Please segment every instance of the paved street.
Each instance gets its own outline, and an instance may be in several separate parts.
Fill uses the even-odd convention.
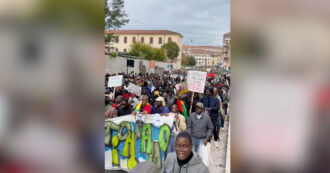
[[[225,122],[224,128],[220,133],[220,141],[219,148],[216,148],[214,142],[215,141],[212,141],[211,146],[211,162],[209,167],[210,173],[225,173],[226,161],[227,144],[228,134],[228,124],[229,126],[228,118],[229,118],[228,116]]]

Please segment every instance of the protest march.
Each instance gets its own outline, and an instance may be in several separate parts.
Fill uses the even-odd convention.
[[[209,172],[211,149],[211,144],[219,149],[219,137],[221,130],[224,126],[225,120],[229,115],[230,97],[230,73],[226,72],[215,72],[192,71],[180,71],[166,72],[162,74],[137,74],[133,72],[129,74],[105,74],[105,105],[104,109],[105,125],[105,170],[114,170],[126,172],[132,172],[145,169],[158,170],[153,172],[185,172],[184,170],[191,172]]]

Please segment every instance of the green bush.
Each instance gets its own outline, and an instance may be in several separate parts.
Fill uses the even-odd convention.
[[[117,53],[113,52],[111,52],[110,55],[111,58],[117,57],[119,55]]]
[[[140,43],[135,43],[131,45],[131,48],[129,53],[130,55],[139,57],[144,59],[151,60],[165,61],[166,59],[164,50],[160,48],[154,48],[149,45]]]

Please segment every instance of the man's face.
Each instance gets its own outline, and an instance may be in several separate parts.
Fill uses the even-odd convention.
[[[117,97],[115,101],[115,103],[119,104],[121,102],[121,98],[119,97]]]
[[[215,88],[213,91],[214,95],[216,96],[218,94],[218,90]]]
[[[187,158],[190,154],[192,151],[192,144],[190,143],[188,138],[182,137],[180,137],[176,139],[175,148],[177,157],[179,160],[183,160],[187,159]]]
[[[196,109],[196,113],[199,114],[201,114],[203,110],[202,108],[198,107]]]
[[[110,88],[107,88],[105,93],[108,94],[110,94],[111,90],[110,92]]]
[[[177,113],[178,111],[178,107],[175,105],[173,105],[171,109],[171,110],[173,113]]]
[[[156,106],[158,107],[162,107],[162,101],[156,101]]]
[[[143,106],[147,105],[148,101],[148,98],[147,97],[143,97],[142,100],[142,104]]]
[[[122,109],[123,108],[127,108],[128,107],[128,103],[126,101],[122,101],[121,104]]]
[[[206,94],[205,92],[206,96],[210,96],[210,91],[208,90],[206,90]]]

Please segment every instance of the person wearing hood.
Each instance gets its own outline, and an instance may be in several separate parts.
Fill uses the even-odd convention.
[[[191,137],[189,133],[185,132],[182,132],[177,135],[176,139],[175,148],[175,152],[171,153],[168,154],[166,159],[163,165],[163,167],[160,173],[209,173],[208,169],[203,162],[201,157],[196,153],[192,150],[193,146]]]

